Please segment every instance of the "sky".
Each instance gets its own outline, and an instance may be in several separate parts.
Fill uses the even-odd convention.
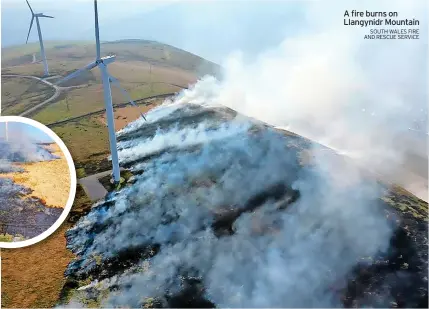
[[[207,1],[187,1],[99,0],[98,4],[100,25],[100,39],[107,41],[130,38],[155,40],[181,48],[207,59],[219,63],[234,50],[244,50],[250,55],[255,55],[264,49],[278,45],[288,33],[295,33],[304,21],[303,16],[304,7],[296,1]],[[93,1],[87,0],[56,1],[52,0],[29,0],[34,12],[41,12],[55,17],[55,19],[40,19],[44,40],[94,40]],[[25,0],[2,0],[2,47],[21,44],[25,42],[31,18],[31,14]],[[33,28],[28,41],[37,42],[37,29]]]
[[[29,140],[36,143],[50,143],[54,140],[47,134],[38,128],[28,124],[19,122],[9,121],[8,126],[9,137],[13,136]],[[0,122],[0,134],[1,138],[5,138],[5,122]]]

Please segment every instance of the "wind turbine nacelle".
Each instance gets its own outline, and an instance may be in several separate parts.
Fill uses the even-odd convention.
[[[116,55],[111,55],[109,56],[101,57],[101,61],[105,64],[106,64],[106,65],[115,61],[116,57]]]
[[[43,13],[36,13],[35,12],[34,17],[40,17],[51,18],[55,18],[52,16],[46,15]]]

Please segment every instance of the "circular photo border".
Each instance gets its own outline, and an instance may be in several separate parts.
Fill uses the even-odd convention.
[[[6,122],[19,122],[27,124],[37,128],[41,130],[54,140],[55,143],[59,146],[65,157],[69,167],[71,180],[70,181],[70,188],[68,200],[61,214],[54,224],[45,231],[37,236],[27,240],[14,242],[0,242],[0,248],[3,249],[22,248],[41,242],[55,232],[63,223],[69,214],[75,198],[77,182],[75,166],[69,150],[61,139],[53,131],[43,124],[28,118],[17,116],[0,116],[0,123]]]

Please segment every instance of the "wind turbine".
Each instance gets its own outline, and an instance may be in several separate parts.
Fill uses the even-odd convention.
[[[28,43],[29,36],[31,31],[34,19],[36,19],[36,23],[37,27],[39,40],[41,52],[41,54],[44,66],[44,76],[48,76],[49,75],[48,66],[45,54],[42,35],[39,21],[39,17],[51,18],[55,18],[54,17],[46,15],[42,13],[34,13],[28,1],[29,0],[26,0],[32,14],[32,17],[27,37],[26,44]]]
[[[9,140],[8,128],[8,124],[6,120],[5,122],[5,132],[6,142],[10,141]]]
[[[120,179],[120,172],[118,158],[117,145],[115,131],[113,106],[111,92],[110,81],[115,86],[120,89],[123,94],[132,105],[137,106],[125,89],[121,87],[119,81],[111,75],[109,74],[107,65],[115,61],[116,55],[101,57],[99,33],[98,15],[97,0],[94,0],[95,27],[96,49],[96,57],[95,61],[63,78],[56,83],[57,85],[78,76],[85,71],[89,71],[98,66],[100,70],[102,79],[105,106],[107,117],[107,121],[113,170],[113,178],[115,183],[119,183]],[[143,114],[140,115],[146,120]]]

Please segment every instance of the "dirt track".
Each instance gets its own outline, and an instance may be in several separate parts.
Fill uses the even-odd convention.
[[[21,116],[26,116],[37,110],[47,104],[53,101],[58,98],[61,93],[61,91],[69,89],[81,87],[81,86],[64,87],[58,86],[48,81],[48,79],[55,77],[56,76],[52,76],[47,78],[42,78],[35,76],[28,75],[6,74],[2,74],[2,77],[6,77],[25,78],[35,79],[49,86],[54,88],[55,92],[54,93],[51,97],[46,100],[27,110],[18,115]]]

